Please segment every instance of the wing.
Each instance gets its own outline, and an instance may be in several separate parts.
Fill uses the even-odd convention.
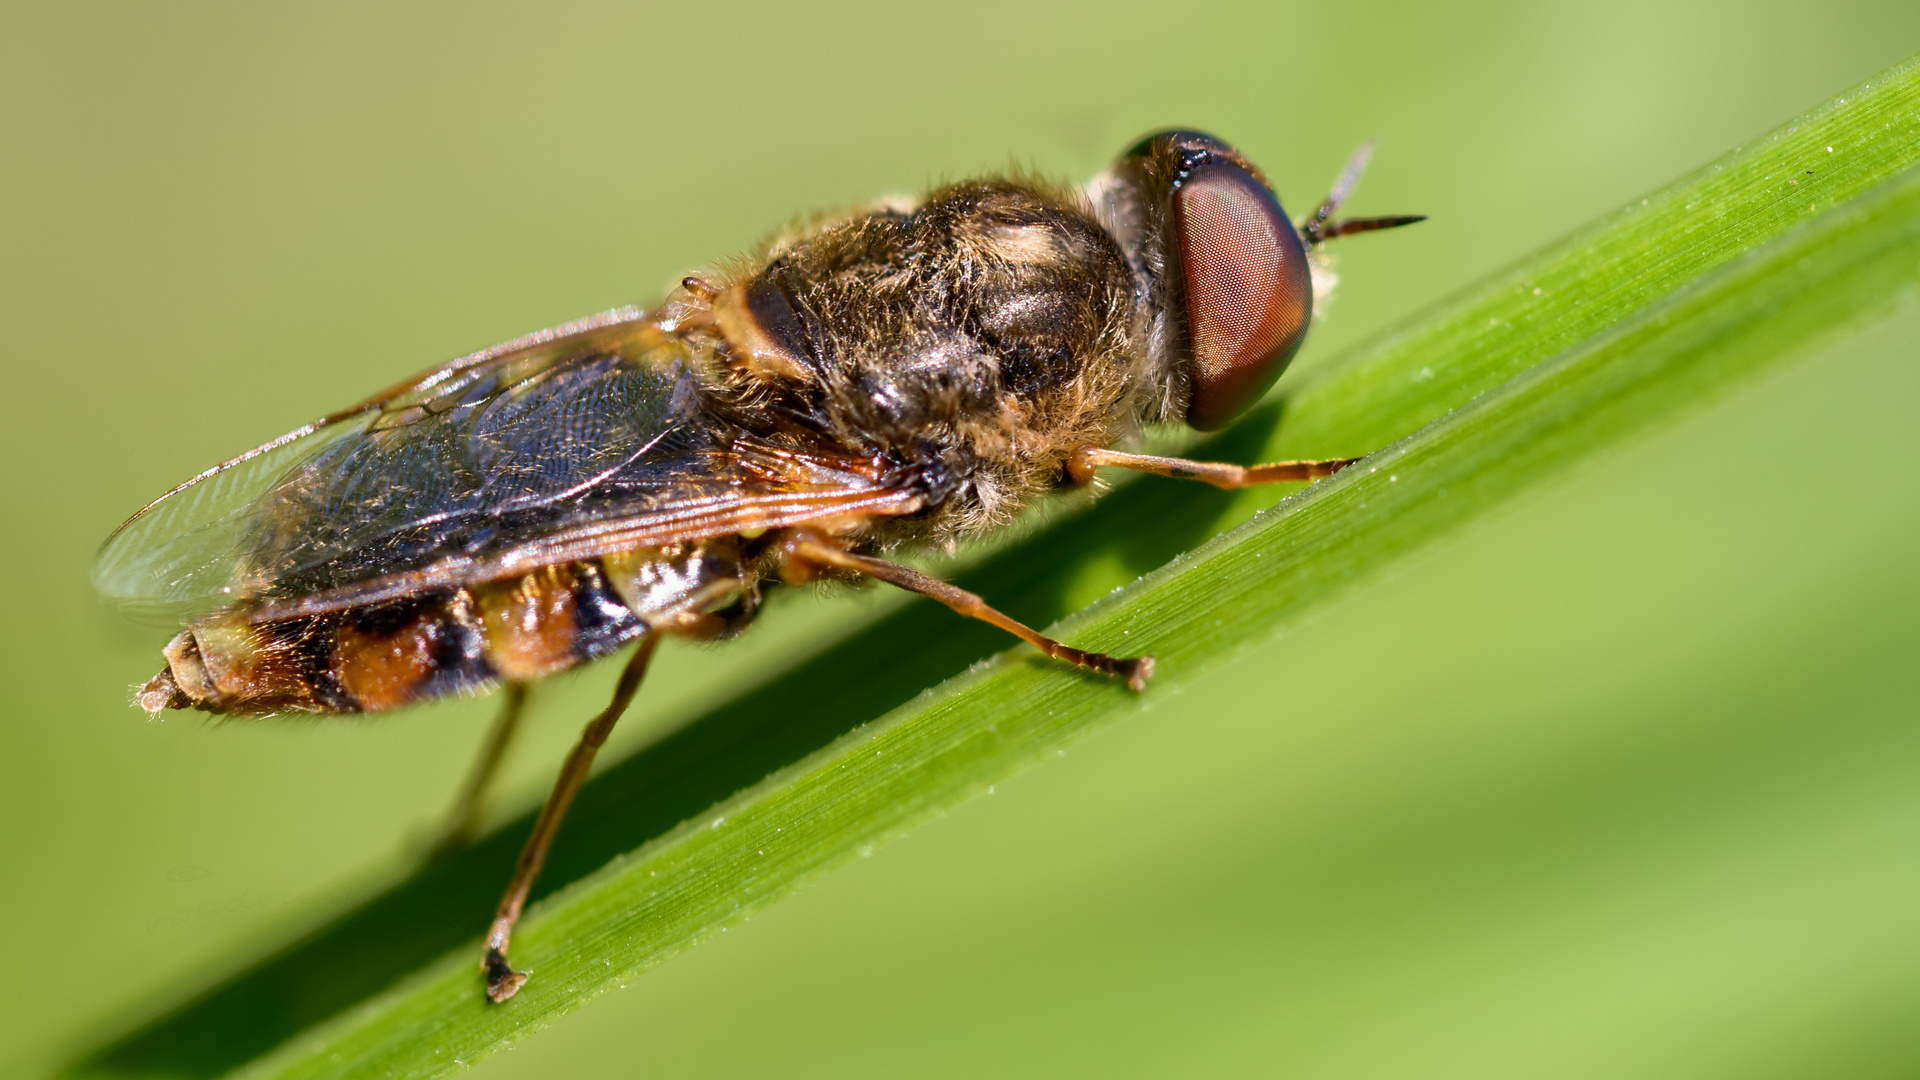
[[[151,503],[110,537],[94,562],[94,585],[107,600],[135,615],[185,621],[226,609],[263,621],[344,609],[435,588],[516,575],[534,568],[623,549],[846,515],[912,512],[919,502],[866,462],[757,443],[713,421],[685,340],[630,308],[544,331],[452,362],[212,468]]]

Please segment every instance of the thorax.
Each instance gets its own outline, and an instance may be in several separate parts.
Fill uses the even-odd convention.
[[[1080,443],[1111,444],[1137,423],[1141,354],[1136,282],[1120,247],[1075,192],[1010,181],[992,181],[944,188],[916,204],[886,206],[804,230],[773,244],[757,268],[726,281],[711,301],[727,381],[721,396],[745,424],[792,425],[851,454],[886,458],[913,472],[928,501],[924,513],[890,526],[886,539],[945,539],[1002,525],[1029,499],[1056,484],[1065,456]]]

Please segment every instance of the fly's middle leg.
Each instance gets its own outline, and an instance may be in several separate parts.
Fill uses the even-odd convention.
[[[782,574],[792,585],[806,582],[821,568],[831,568],[867,576],[938,601],[958,613],[987,622],[1026,641],[1050,657],[1121,679],[1135,692],[1143,689],[1153,672],[1153,657],[1122,658],[1077,649],[1041,634],[988,605],[981,597],[898,563],[851,553],[806,530],[793,530],[785,544]]]

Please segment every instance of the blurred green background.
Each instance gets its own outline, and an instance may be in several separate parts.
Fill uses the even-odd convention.
[[[465,770],[490,705],[455,701],[372,722],[151,723],[127,704],[166,635],[100,610],[85,584],[92,549],[127,512],[194,471],[414,370],[541,325],[657,294],[683,271],[740,249],[792,215],[1015,162],[1079,178],[1145,129],[1176,123],[1217,131],[1266,167],[1295,213],[1308,209],[1361,137],[1381,144],[1355,213],[1429,212],[1431,223],[1344,250],[1342,296],[1300,360],[1308,365],[1920,49],[1920,9],[1909,3],[1641,2],[1578,9],[1531,4],[1131,5],[480,7],[9,6],[0,12],[0,350],[8,379],[0,547],[11,577],[0,640],[0,866],[7,873],[0,1068],[31,1073],[209,981],[397,874]],[[481,1075],[799,1075],[1890,1076],[1920,1073],[1920,457],[1920,319],[1908,315],[1605,458],[1428,553],[1222,673],[857,863],[482,1066]],[[882,597],[790,597],[727,649],[668,648],[614,756]],[[531,804],[614,673],[597,669],[544,686],[499,812]]]

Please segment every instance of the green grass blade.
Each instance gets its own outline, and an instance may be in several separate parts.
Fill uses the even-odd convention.
[[[1262,642],[1390,564],[1598,451],[1911,300],[1920,281],[1920,178],[1906,172],[1920,156],[1920,65],[1908,63],[1428,312],[1380,340],[1304,373],[1278,402],[1212,444],[1209,457],[1320,456],[1386,445],[1361,467],[1280,500],[1276,493],[1225,493],[1167,482],[1139,482],[974,568],[965,581],[1023,619],[1047,623],[1147,571],[1147,576],[1062,622],[1059,631],[1078,645],[1159,656],[1159,679],[1143,698],[1017,650],[912,698],[912,694],[1000,646],[992,634],[922,603],[905,608],[606,771],[585,790],[548,873],[558,889],[538,905],[515,940],[515,956],[536,978],[505,1008],[483,1003],[476,963],[478,935],[526,820],[449,864],[397,885],[309,937],[77,1064],[76,1074],[209,1076],[244,1065],[255,1076],[445,1075],[541,1028],[843,861]]]

